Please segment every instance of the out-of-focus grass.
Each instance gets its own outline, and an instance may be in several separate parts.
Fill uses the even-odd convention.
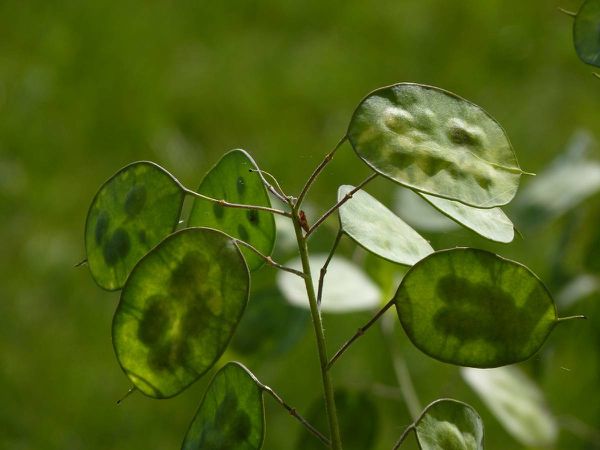
[[[276,174],[285,187],[296,192],[312,169],[343,134],[354,106],[369,90],[402,80],[438,85],[484,106],[507,129],[524,169],[538,172],[566,143],[573,131],[584,127],[599,139],[599,84],[571,49],[571,20],[557,12],[555,3],[505,0],[447,2],[436,0],[377,1],[330,1],[196,2],[188,1],[50,2],[3,0],[0,4],[0,273],[0,448],[9,449],[177,448],[200,400],[207,377],[173,400],[153,401],[134,395],[118,408],[115,402],[129,387],[112,353],[109,322],[119,296],[96,289],[85,268],[72,268],[83,256],[83,225],[88,204],[101,182],[131,160],[151,159],[165,166],[190,187],[196,187],[204,171],[225,151],[239,146],[251,152],[262,167]],[[531,373],[545,372],[541,382],[556,413],[592,425],[600,423],[598,405],[598,338],[593,321],[559,327],[547,350],[527,365]],[[302,410],[320,393],[312,337],[308,331],[298,347],[273,361],[252,361],[252,369]],[[519,449],[464,386],[454,368],[428,360],[403,343],[423,400],[449,395],[471,401],[485,417],[490,448]],[[469,244],[491,248],[529,264],[544,277],[552,277],[549,260],[564,225],[561,221],[509,246],[493,246],[464,232],[432,238],[437,247]],[[387,356],[375,331],[346,356],[333,375],[340,385],[369,387],[374,382],[394,384]],[[358,182],[367,171],[346,146],[312,191],[312,203],[321,209],[334,201],[338,184]],[[388,448],[409,421],[401,402],[381,398],[382,430],[378,448]],[[297,426],[284,413],[269,405],[267,449],[290,448]],[[332,351],[365,319],[363,315],[326,318]],[[590,444],[564,431],[559,448],[591,448]],[[376,183],[371,191],[389,201],[389,184]],[[328,245],[326,232],[315,240],[315,248]],[[590,316],[596,308],[591,300],[582,306]],[[258,283],[270,283],[267,267]],[[577,9],[575,0],[560,6]]]

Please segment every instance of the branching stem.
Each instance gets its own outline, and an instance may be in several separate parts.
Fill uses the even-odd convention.
[[[292,214],[289,212],[273,208],[263,206],[251,205],[240,204],[228,202],[222,199],[217,199],[203,195],[187,188],[182,187],[183,191],[187,194],[199,198],[216,203],[222,206],[232,208],[236,208],[269,212],[274,214],[278,214],[287,217],[292,217]]]
[[[310,236],[324,221],[340,207],[350,199],[351,199],[354,194],[372,180],[377,177],[378,173],[373,173],[363,181],[357,186],[346,194],[343,198],[334,205],[319,218],[309,229],[306,234],[306,237]]]
[[[259,383],[259,387],[265,392],[267,392],[270,396],[274,398],[276,402],[280,404],[287,412],[301,423],[304,427],[324,444],[325,446],[330,447],[331,443],[329,439],[325,436],[298,413],[296,409],[290,406],[275,392],[268,386]]]
[[[315,180],[325,167],[333,158],[334,155],[339,148],[345,141],[347,139],[347,135],[344,135],[336,145],[333,150],[328,153],[323,160],[317,167],[313,172],[305,184],[297,199],[295,209],[298,211],[305,197]]]
[[[342,450],[342,444],[340,431],[335,402],[333,384],[327,368],[328,359],[323,325],[318,305],[312,278],[308,252],[307,242],[304,236],[299,217],[296,214],[293,218],[293,223],[303,268],[305,285],[309,303],[311,316],[316,339],[322,381],[327,415],[331,440],[331,446],[332,450]]]
[[[322,297],[324,280],[327,270],[329,264],[335,252],[343,234],[343,233],[340,227],[337,234],[329,254],[324,264],[320,270],[319,282],[318,283],[317,304],[320,308]]]
[[[285,203],[289,203],[289,197],[285,193],[281,187],[277,179],[273,175],[266,171],[259,169],[248,169],[252,173],[258,173],[261,178],[261,180],[267,189],[280,200]],[[265,175],[269,177],[273,183],[273,185],[266,180]]]
[[[371,318],[364,326],[360,327],[352,337],[342,345],[342,347],[336,352],[327,365],[327,370],[329,370],[339,357],[341,357],[352,344],[359,338],[364,335],[365,332],[395,303],[395,299],[392,299]]]
[[[265,255],[253,246],[246,242],[239,239],[234,238],[234,240],[237,244],[242,245],[255,253],[259,256],[269,265],[276,268],[296,275],[302,278],[306,278],[303,272],[289,267],[287,267],[275,262],[269,255]]]

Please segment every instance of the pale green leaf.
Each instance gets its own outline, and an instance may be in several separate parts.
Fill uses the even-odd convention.
[[[461,369],[461,373],[466,382],[476,391],[486,405],[509,433],[523,445],[531,447],[550,447],[555,443],[558,433],[558,427],[554,418],[549,412],[542,392],[539,387],[524,374],[521,370],[514,366],[492,369],[481,369],[465,368]]]
[[[339,209],[339,214],[342,231],[367,250],[389,261],[405,265],[411,265],[434,251],[427,241],[408,225],[376,199],[361,189],[353,194],[352,198],[342,205]],[[355,187],[347,185],[338,188],[338,202]]]
[[[321,310],[325,312],[336,313],[343,313],[376,308],[380,301],[380,290],[356,265],[341,257],[333,257],[328,268],[324,286]],[[309,305],[304,280],[293,274],[281,271],[278,275],[277,284],[286,299],[292,304],[308,309]],[[311,270],[315,292],[317,292],[320,269],[328,257],[324,254],[317,254],[310,257]],[[302,267],[300,257],[287,263],[285,265],[300,270]]]
[[[481,108],[451,93],[435,87],[406,83],[401,83],[374,91],[361,102],[353,114],[347,134],[350,142],[359,157],[375,171],[398,183],[421,192],[459,201],[473,206],[489,208],[506,204],[514,197],[522,172],[506,134],[499,124]]]

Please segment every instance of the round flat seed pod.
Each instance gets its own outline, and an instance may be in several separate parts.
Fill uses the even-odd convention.
[[[135,266],[122,291],[121,298],[113,319],[112,332],[113,344],[118,361],[126,374],[140,391],[151,397],[164,398],[178,394],[214,365],[227,346],[247,304],[249,289],[249,273],[242,255],[232,238],[218,231],[204,228],[189,228],[172,234],[151,251]]]
[[[408,225],[376,199],[361,189],[352,195],[354,196],[339,208],[339,214],[342,231],[367,250],[383,258],[398,264],[412,265],[434,251],[427,241]],[[338,202],[355,188],[347,185],[338,188]]]
[[[541,346],[558,321],[553,299],[541,281],[525,266],[482,250],[466,248],[458,248],[433,253],[413,266],[404,277],[395,295],[395,300],[398,316],[405,331],[415,346],[433,358],[456,365],[489,368],[515,363],[531,357]]]
[[[147,252],[175,229],[178,223],[184,198],[184,193],[178,181],[164,169],[154,163],[142,161],[131,164],[122,169],[102,185],[93,200],[88,212],[85,229],[85,243],[88,265],[93,278],[100,287],[109,290],[121,289],[133,267]]]
[[[586,0],[581,7],[575,18],[573,32],[575,48],[580,59],[586,63],[600,68],[600,0]]]
[[[511,242],[514,238],[514,226],[512,222],[500,208],[486,208],[486,209],[471,207],[456,201],[441,198],[426,194],[420,194],[423,198],[438,210],[448,217],[485,238],[496,242],[507,243]]]
[[[375,171],[400,184],[424,193],[459,201],[475,207],[486,208],[507,204],[515,195],[522,172],[507,136],[498,123],[481,108],[451,93],[435,87],[406,83],[402,83],[376,90],[365,98],[355,110],[348,129],[347,136],[357,155]]]
[[[415,430],[420,449],[425,450],[483,450],[484,427],[481,419],[477,412],[470,406],[459,401],[448,399],[442,399],[434,402],[427,407],[415,424]]]
[[[548,409],[543,393],[539,387],[531,380],[516,366],[509,366],[493,369],[462,368],[461,373],[464,379],[479,396],[484,403],[504,427],[515,439],[528,448],[552,448],[556,442],[559,430],[557,422]]]
[[[218,229],[228,234],[252,245],[265,255],[271,255],[275,242],[276,230],[274,217],[271,213],[252,210],[225,207],[213,202],[199,198],[195,198],[188,222],[189,226],[200,226]],[[221,159],[204,177],[197,192],[213,198],[234,203],[270,207],[271,205],[266,189],[258,173],[250,172],[250,170],[258,170],[257,165],[247,152],[238,149],[226,153]],[[265,263],[264,259],[245,247],[241,249],[251,271],[258,269]]]
[[[242,365],[236,362],[231,362],[226,365],[215,375],[208,388],[197,412],[187,432],[181,450],[259,450],[262,446],[265,434],[264,409],[262,391],[253,375]]]

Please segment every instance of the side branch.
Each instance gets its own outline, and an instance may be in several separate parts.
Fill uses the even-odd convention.
[[[344,135],[336,145],[333,150],[326,155],[324,159],[314,171],[309,178],[305,184],[297,199],[295,207],[297,211],[300,207],[308,191],[314,182],[317,177],[322,171],[328,163],[332,160],[334,155],[339,148],[344,143],[347,138],[347,135]]]
[[[344,343],[340,349],[336,352],[327,365],[327,370],[329,370],[336,361],[345,353],[347,349],[371,327],[395,302],[395,299],[391,299],[388,303],[373,316],[364,326],[360,327],[357,331],[349,340]]]
[[[269,255],[265,255],[253,246],[246,242],[239,239],[234,238],[234,241],[238,244],[242,245],[249,249],[255,253],[260,257],[269,265],[276,268],[296,275],[302,278],[305,278],[305,274],[301,271],[288,267],[287,267],[275,262]]]
[[[276,197],[281,201],[289,204],[289,199],[281,187],[279,183],[275,177],[270,173],[260,169],[248,169],[252,173],[258,173],[263,183],[268,190]],[[273,184],[269,183],[264,176],[267,175],[273,182]]]
[[[318,430],[299,414],[296,409],[290,406],[275,392],[268,386],[260,384],[260,387],[263,391],[268,393],[272,397],[292,416],[300,422],[303,426],[326,446],[329,448],[331,445],[330,440],[326,437]]]
[[[363,181],[357,186],[346,194],[340,201],[333,206],[325,213],[310,227],[305,236],[306,238],[332,214],[351,198],[358,191],[368,183],[377,177],[378,173],[373,173]]]
[[[415,425],[413,424],[412,424],[408,427],[407,427],[399,439],[395,444],[392,450],[397,450],[408,436],[410,432],[414,430]]]
[[[233,203],[228,202],[222,199],[217,199],[203,195],[187,188],[182,187],[185,193],[193,196],[199,198],[216,203],[220,205],[225,207],[245,209],[260,211],[264,211],[280,215],[291,218],[292,214],[289,212],[273,208],[255,205],[249,205]]]
[[[324,279],[327,272],[328,266],[335,252],[343,234],[343,233],[340,227],[337,234],[329,254],[324,264],[320,270],[320,274],[318,283],[317,304],[320,308],[322,298]]]

